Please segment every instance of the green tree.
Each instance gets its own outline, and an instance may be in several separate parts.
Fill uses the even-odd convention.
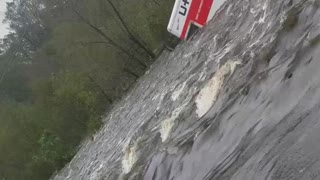
[[[145,72],[156,56],[154,49],[158,49],[171,39],[166,31],[166,27],[173,1],[141,0],[79,0],[75,1],[55,0],[14,0],[7,4],[5,22],[9,23],[12,32],[0,40],[0,177],[9,180],[31,179],[36,180],[48,179],[54,171],[61,169],[73,156],[82,140],[96,132],[102,125],[101,117],[107,109],[127,92],[140,76]]]

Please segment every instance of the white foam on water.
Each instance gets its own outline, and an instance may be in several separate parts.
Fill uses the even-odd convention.
[[[152,101],[154,101],[158,99],[159,98],[159,94],[156,94],[156,95],[152,97]]]
[[[222,66],[222,67],[217,70],[215,74],[208,82],[205,86],[200,92],[195,100],[197,108],[196,112],[199,118],[206,114],[215,102],[220,91],[223,85],[225,79],[228,74],[232,75],[237,65],[239,65],[242,63],[239,61],[229,61]]]
[[[265,10],[264,13],[263,17],[260,17],[259,21],[258,19],[258,23],[261,23],[259,24],[264,23],[265,23],[267,16],[267,14]],[[264,6],[263,8],[265,8]]]
[[[158,101],[157,106],[157,108],[155,109],[159,110],[160,109],[164,98],[167,93],[167,90],[165,89],[163,90],[156,95],[157,97],[158,98],[154,99]]]
[[[160,127],[160,131],[159,129],[161,136],[162,142],[165,142],[168,138],[169,137],[172,130],[175,124],[175,121],[178,117],[182,111],[186,106],[189,103],[187,102],[181,106],[175,109],[172,114],[171,117],[161,122]]]
[[[67,180],[71,178],[73,171],[74,170],[70,169],[67,176],[66,178]],[[70,166],[68,167],[70,168]]]
[[[175,122],[175,118],[170,118],[165,120],[161,123],[161,127],[160,131],[162,142],[165,142],[168,138],[175,123],[174,120]]]
[[[226,14],[230,14],[231,8],[233,7],[233,3],[232,5],[229,5],[227,9]]]
[[[178,89],[173,92],[171,98],[173,101],[176,101],[179,97],[183,91],[186,85],[186,82],[183,83],[183,84],[178,87]]]
[[[186,58],[190,57],[193,53],[192,51],[188,53],[185,53],[183,57]]]
[[[97,169],[91,174],[89,179],[92,180],[98,179],[99,175],[99,171],[105,166],[101,163]]]
[[[126,174],[128,174],[129,173],[136,162],[138,158],[137,157],[137,143],[135,143],[132,145],[128,144],[124,149],[124,156],[122,162],[123,173]]]

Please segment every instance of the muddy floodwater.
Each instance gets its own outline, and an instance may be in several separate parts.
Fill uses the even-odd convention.
[[[83,144],[74,159],[60,172],[53,178],[57,180],[116,180],[120,179],[139,180],[320,180],[320,12],[318,0],[227,0],[213,20],[189,41],[180,43],[173,52],[163,54],[133,88],[105,117],[106,125],[94,137]]]

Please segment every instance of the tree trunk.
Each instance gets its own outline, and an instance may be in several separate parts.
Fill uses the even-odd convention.
[[[90,80],[96,87],[106,99],[111,105],[113,102],[113,100],[106,94],[101,86],[89,75],[88,76],[88,77]]]
[[[112,45],[108,42],[104,41],[90,41],[88,42],[82,41],[77,42],[83,46],[94,44],[99,44]]]
[[[86,24],[91,28],[105,39],[113,46],[117,48],[124,53],[138,62],[139,64],[145,68],[147,68],[147,66],[144,62],[137,58],[124,48],[122,46],[118,44],[113,40],[106,34],[97,27],[95,26],[82,16],[79,12],[72,8],[71,8],[73,11],[80,19],[82,21]]]
[[[158,6],[160,6],[160,2],[159,4],[156,0],[151,0]]]
[[[124,71],[131,75],[137,79],[140,77],[140,76],[131,70],[127,68],[124,68]]]
[[[118,18],[119,19],[121,24],[124,28],[128,34],[130,39],[146,52],[150,57],[154,59],[157,56],[152,52],[153,51],[147,48],[149,47],[147,47],[135,36],[133,34],[125,22],[120,13],[113,3],[112,4],[111,0],[107,0],[110,5]]]

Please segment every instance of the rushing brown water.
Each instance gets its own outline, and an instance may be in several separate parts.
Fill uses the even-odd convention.
[[[183,42],[171,53],[162,55],[125,98],[115,106],[105,119],[106,125],[95,136],[94,140],[84,143],[77,155],[54,179],[91,180],[114,180],[119,179],[144,180],[230,180],[263,180],[267,179],[284,180],[320,180],[320,25],[319,0],[228,0],[217,15],[205,29],[188,42]]]

